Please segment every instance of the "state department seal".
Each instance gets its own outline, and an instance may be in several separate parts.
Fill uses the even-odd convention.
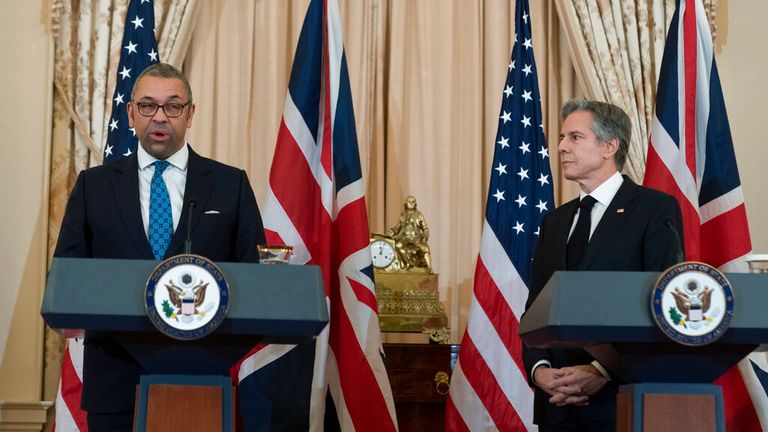
[[[149,277],[145,292],[145,309],[150,320],[159,331],[174,339],[191,340],[202,338],[213,332],[223,321],[227,314],[230,302],[227,282],[219,268],[211,261],[201,256],[188,254],[182,254],[167,259],[158,264]]]
[[[712,266],[698,262],[683,262],[670,267],[659,276],[651,294],[651,312],[658,327],[671,339],[684,345],[693,346],[701,346],[714,342],[726,332],[733,316],[734,303],[731,285],[721,272]]]

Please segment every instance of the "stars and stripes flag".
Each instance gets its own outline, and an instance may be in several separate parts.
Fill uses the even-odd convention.
[[[159,61],[154,30],[154,6],[152,0],[131,0],[126,13],[126,19],[114,95],[112,101],[112,114],[109,120],[107,141],[104,148],[103,161],[107,163],[129,155],[136,151],[138,143],[135,133],[129,126],[125,104],[129,102],[135,79],[148,66]],[[55,430],[62,432],[79,431],[83,432],[88,430],[86,412],[80,409],[82,386],[82,370],[83,348],[82,339],[69,339],[62,360],[62,373],[57,396],[55,412]]]
[[[154,6],[152,0],[132,0],[128,7],[115,88],[112,103],[111,117],[109,121],[107,139],[104,151],[104,164],[132,154],[137,148],[138,142],[134,129],[129,127],[125,104],[129,102],[135,81],[139,74],[148,66],[159,61],[154,30]]]
[[[522,344],[518,334],[518,325],[527,301],[530,263],[536,246],[541,218],[554,206],[551,173],[543,127],[538,82],[531,39],[528,0],[517,0],[515,26],[517,33],[503,93],[484,223],[479,254],[476,266],[469,322],[462,340],[458,359],[452,377],[446,413],[446,426],[449,431],[474,430],[524,431],[533,428],[533,391],[527,383],[522,358]]]
[[[378,431],[397,430],[394,403],[384,364],[373,277],[366,207],[349,80],[337,0],[312,0],[309,5],[297,46],[267,189],[264,222],[268,243],[294,246],[292,264],[312,264],[321,266],[331,322],[317,339],[310,411],[310,430],[321,430],[326,411],[334,410],[342,430]],[[290,347],[280,352],[244,360],[250,364],[248,372],[238,374],[242,382],[286,352]],[[329,391],[334,406],[324,404]],[[267,346],[253,354],[258,356]]]
[[[683,214],[686,256],[687,260],[702,261],[726,271],[746,271],[745,256],[752,251],[744,202],[725,105],[714,55],[711,35],[703,6],[699,0],[678,0],[668,33],[660,71],[644,184],[676,196]],[[752,354],[716,381],[723,389],[727,429],[743,431],[764,430],[768,428],[768,398],[762,382],[768,382],[766,354]]]

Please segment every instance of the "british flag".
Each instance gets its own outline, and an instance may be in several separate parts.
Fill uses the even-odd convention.
[[[742,190],[725,105],[714,55],[711,34],[701,0],[678,0],[668,33],[659,78],[655,113],[648,152],[644,185],[675,195],[683,212],[686,256],[688,260],[702,261],[726,271],[746,271],[745,256],[752,250]],[[768,382],[767,364],[765,354],[752,354],[716,381],[723,387],[727,430],[758,431],[768,429],[768,399],[763,382]]]
[[[544,136],[537,75],[533,52],[528,0],[517,0],[516,5],[516,37],[502,99],[484,224],[479,255],[476,266],[469,322],[461,343],[459,358],[453,373],[446,413],[447,431],[473,430],[523,431],[533,428],[533,391],[527,383],[522,358],[522,347],[517,328],[527,300],[530,263],[536,246],[541,219],[554,205],[548,150]]]
[[[380,431],[397,429],[394,403],[383,360],[372,268],[364,188],[360,163],[349,79],[337,2],[333,0],[312,0],[309,5],[297,46],[266,195],[264,222],[268,243],[294,246],[291,264],[312,264],[321,266],[331,321],[317,340],[310,412],[310,429],[321,430],[326,411],[334,410],[342,430]],[[272,363],[282,353],[276,352],[254,361],[249,373],[253,374]],[[288,353],[292,346],[268,348]],[[329,391],[334,407],[324,406]],[[240,380],[248,379],[248,375],[241,373]],[[265,345],[255,355],[265,350]]]
[[[151,64],[159,62],[159,58],[155,36],[154,4],[153,0],[132,0],[127,9],[116,83],[112,103],[112,114],[108,124],[108,135],[103,157],[104,163],[115,161],[136,151],[138,143],[135,133],[129,126],[125,104],[129,103],[134,83],[139,74]],[[64,432],[87,431],[87,413],[80,408],[82,385],[82,370],[83,346],[82,339],[69,339],[62,360],[62,373],[58,391],[55,409],[55,431]]]

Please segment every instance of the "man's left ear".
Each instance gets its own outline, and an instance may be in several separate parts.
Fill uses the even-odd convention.
[[[192,124],[192,120],[195,110],[195,104],[191,104],[188,112],[186,128],[191,128]]]
[[[619,141],[617,137],[606,142],[605,150],[604,155],[606,159],[610,158],[614,158],[619,148]]]

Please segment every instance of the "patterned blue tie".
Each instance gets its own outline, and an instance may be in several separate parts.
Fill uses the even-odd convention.
[[[160,260],[164,258],[173,233],[173,222],[171,204],[167,188],[162,176],[165,169],[169,166],[169,162],[165,161],[157,161],[153,163],[155,168],[151,183],[150,201],[149,210],[149,241],[154,255],[156,259]]]

